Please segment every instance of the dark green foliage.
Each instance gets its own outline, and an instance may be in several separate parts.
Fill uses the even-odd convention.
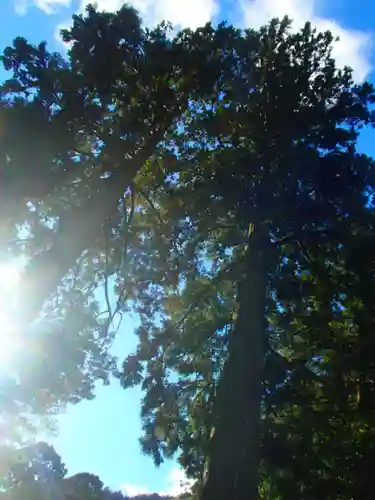
[[[36,443],[25,448],[17,449],[2,449],[1,458],[1,490],[0,497],[4,500],[23,500],[27,498],[34,500],[89,500],[125,500],[129,498],[121,492],[112,491],[104,486],[99,477],[90,473],[83,472],[67,477],[67,471],[60,457],[53,448],[45,443]],[[139,500],[172,500],[168,497],[152,494],[130,497]]]
[[[6,125],[2,134],[2,166],[5,178],[9,178],[7,190],[17,202],[33,202],[35,209],[55,222],[55,229],[51,233],[48,245],[39,245],[27,267],[25,280],[29,287],[34,287],[43,270],[44,278],[28,301],[29,314],[34,315],[85,251],[97,258],[99,250],[103,249],[103,225],[110,231],[121,223],[121,207],[129,186],[139,170],[154,153],[167,132],[185,111],[189,100],[200,94],[211,95],[221,68],[212,56],[210,74],[203,77],[207,57],[217,47],[216,32],[209,26],[197,32],[182,32],[172,39],[168,38],[168,28],[161,26],[152,31],[140,29],[140,20],[133,10],[125,7],[115,14],[100,13],[88,6],[87,16],[75,16],[71,30],[63,32],[64,39],[72,44],[68,60],[47,52],[44,44],[34,48],[21,38],[4,51],[3,61],[6,68],[13,72],[13,77],[3,85],[2,121]],[[37,188],[27,181],[31,176],[42,179]],[[29,134],[31,123],[36,124],[33,134]],[[32,161],[25,161],[31,151]],[[28,188],[21,187],[24,178]],[[48,147],[42,147],[41,141],[47,142]],[[23,219],[11,222],[24,223]]]
[[[4,248],[14,253],[15,225],[28,224],[28,240],[19,247],[31,258],[25,273],[25,297],[36,298],[29,311],[31,318],[48,296],[44,311],[60,315],[61,323],[52,330],[70,335],[45,335],[53,352],[64,350],[52,377],[45,377],[57,358],[47,356],[29,387],[20,373],[18,399],[38,408],[91,396],[94,380],[106,379],[114,364],[107,351],[113,337],[107,330],[116,312],[134,311],[141,317],[138,350],[126,359],[118,375],[124,388],[140,384],[144,390],[142,447],[157,463],[177,453],[188,473],[196,478],[204,500],[255,499],[258,490],[264,499],[371,499],[370,465],[373,461],[373,385],[374,249],[373,160],[357,151],[357,138],[362,127],[373,124],[374,89],[370,84],[354,85],[350,69],[337,70],[331,56],[331,34],[317,34],[308,23],[298,34],[289,33],[289,20],[275,21],[258,31],[241,31],[222,24],[168,38],[166,26],[144,32],[134,11],[126,7],[116,14],[99,14],[91,7],[86,18],[76,16],[71,32],[63,35],[73,44],[68,61],[19,39],[4,53],[4,64],[15,76],[5,84],[2,95],[1,164],[9,198],[4,193]],[[73,480],[76,492],[83,485],[83,496],[102,495],[101,481],[81,475]],[[95,287],[105,283],[108,310],[101,321],[94,294]],[[109,306],[107,280],[114,282],[116,308]],[[35,395],[36,386],[50,399],[43,406]],[[32,121],[44,134],[28,133]],[[41,141],[50,138],[44,150]]]
[[[61,480],[66,476],[67,472],[65,466],[53,448],[53,447],[43,442],[19,449],[5,448],[2,449],[1,464],[1,488],[8,490],[17,488],[23,483],[30,483],[36,481],[43,483],[47,483],[52,480]]]
[[[146,392],[143,406],[144,428],[143,448],[158,462],[178,450],[181,462],[199,478],[207,452],[216,465],[214,482],[202,498],[253,498],[246,478],[254,464],[259,440],[245,441],[256,430],[255,387],[244,389],[244,381],[259,376],[251,372],[256,363],[263,372],[261,463],[261,472],[276,498],[364,498],[372,491],[358,470],[366,470],[365,457],[372,457],[371,432],[372,414],[361,398],[361,410],[352,403],[358,400],[358,386],[371,402],[372,361],[364,368],[364,353],[369,347],[373,303],[370,298],[374,288],[371,253],[374,223],[371,201],[373,190],[373,160],[355,151],[359,130],[372,122],[369,106],[375,100],[372,85],[354,86],[349,69],[338,71],[330,55],[331,35],[317,35],[308,24],[300,34],[288,34],[287,21],[270,25],[258,33],[235,34],[238,38],[232,65],[239,73],[219,83],[220,98],[206,109],[192,103],[183,132],[170,137],[176,152],[169,151],[155,163],[164,170],[159,189],[150,175],[148,194],[153,206],[145,209],[146,227],[144,249],[159,248],[150,267],[157,278],[149,286],[150,299],[140,309],[142,322],[138,352],[124,364],[123,382],[125,386],[141,381]],[[253,268],[249,277],[245,257],[252,254],[254,235],[260,235],[264,270],[250,258]],[[254,277],[259,270],[264,274],[266,297],[256,310],[252,309],[262,293]],[[218,406],[212,412],[213,397],[217,386],[229,383]],[[243,299],[244,278],[250,279],[251,303]],[[210,452],[209,438],[212,425],[215,429],[216,450]],[[261,359],[253,347],[260,337],[264,349]],[[245,470],[236,487],[230,483],[243,465]],[[238,431],[237,452],[228,453]],[[305,463],[301,446],[306,436]],[[138,182],[144,189],[147,172]],[[242,420],[246,411],[250,412],[247,424]],[[254,317],[257,313],[260,326],[255,327]],[[222,426],[219,440],[217,426]]]
[[[67,58],[48,52],[45,43],[33,47],[24,38],[17,38],[12,46],[5,49],[2,62],[11,75],[0,90],[0,166],[2,182],[0,188],[2,223],[0,239],[1,251],[8,256],[21,255],[28,259],[17,304],[18,335],[28,357],[18,369],[17,380],[2,381],[4,397],[23,406],[23,413],[45,413],[65,403],[93,397],[94,382],[98,380],[107,382],[114,365],[108,350],[114,338],[110,328],[115,315],[126,308],[126,300],[138,293],[128,279],[127,268],[137,256],[131,250],[138,238],[137,234],[127,235],[130,220],[135,219],[133,179],[162,143],[165,134],[187,109],[188,101],[202,94],[210,97],[221,69],[216,51],[221,35],[210,26],[195,32],[185,31],[170,39],[168,26],[160,26],[151,31],[142,29],[140,19],[134,10],[126,6],[115,14],[99,13],[90,6],[85,15],[75,16],[72,28],[62,36],[72,46]],[[106,284],[106,311],[99,311],[97,287]],[[108,288],[115,281],[117,306],[110,305]],[[210,72],[204,70],[210,53]]]

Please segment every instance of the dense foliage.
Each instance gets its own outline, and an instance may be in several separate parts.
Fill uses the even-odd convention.
[[[75,16],[72,28],[64,33],[64,39],[72,44],[68,59],[48,51],[45,43],[32,47],[24,38],[17,38],[12,46],[5,49],[2,60],[11,77],[1,86],[0,123],[1,213],[2,217],[1,246],[5,258],[22,255],[27,261],[17,306],[18,336],[24,358],[15,377],[4,382],[3,393],[9,404],[2,410],[13,418],[14,413],[46,412],[62,404],[92,397],[95,380],[107,382],[114,365],[108,350],[113,339],[110,327],[115,316],[137,292],[128,280],[127,267],[137,256],[126,253],[130,243],[127,234],[134,196],[131,184],[137,172],[162,144],[165,131],[175,126],[189,99],[200,93],[210,96],[218,72],[215,51],[220,42],[220,33],[208,28],[193,32],[185,31],[170,39],[168,26],[161,26],[151,31],[143,29],[137,13],[126,6],[115,14],[102,14],[89,6],[86,15]],[[99,285],[107,284],[112,276],[116,292],[115,304],[106,296],[106,307],[101,311],[95,291]],[[204,71],[207,56],[212,53],[209,75]]]
[[[130,497],[120,491],[113,491],[103,485],[99,477],[93,474],[84,472],[69,476],[61,458],[51,446],[43,442],[13,451],[3,449],[1,459],[1,490],[0,497],[4,500],[23,500],[27,498],[31,500],[53,500],[57,499],[64,500],[126,500]],[[138,500],[171,500],[171,497],[155,494],[136,495],[131,498]]]
[[[289,20],[273,21],[258,31],[243,31],[224,24],[179,33],[173,38],[164,24],[152,31],[142,29],[136,12],[126,7],[115,14],[101,14],[89,7],[86,17],[76,15],[72,29],[63,35],[72,44],[68,60],[47,51],[45,43],[35,48],[19,37],[4,53],[3,62],[13,77],[2,86],[0,116],[2,247],[7,255],[27,255],[22,302],[25,323],[19,333],[23,342],[43,348],[43,360],[30,348],[30,358],[3,387],[9,402],[2,413],[47,412],[61,404],[92,396],[95,381],[116,374],[124,387],[142,384],[143,450],[157,462],[176,454],[188,473],[197,479],[197,492],[205,500],[252,499],[293,500],[364,500],[372,498],[369,468],[375,457],[373,420],[374,372],[372,328],[374,320],[374,161],[356,149],[360,129],[373,124],[374,87],[370,84],[354,85],[349,67],[339,70],[331,56],[332,35],[318,33],[308,23],[299,33],[291,33]],[[108,351],[114,336],[110,328],[116,315],[131,310],[140,315],[139,345],[119,369]],[[62,464],[55,466],[63,484],[68,484]],[[97,286],[104,285],[104,300],[97,301]],[[106,312],[99,311],[99,301],[106,304]]]
[[[370,84],[353,85],[350,69],[337,70],[330,54],[331,35],[316,34],[308,24],[300,34],[289,34],[287,21],[272,23],[258,33],[239,33],[231,78],[222,80],[218,102],[204,110],[192,104],[184,127],[170,137],[170,148],[156,162],[165,168],[159,187],[150,175],[148,198],[153,201],[145,214],[145,248],[159,248],[150,267],[159,276],[149,287],[152,299],[142,305],[138,352],[127,359],[122,380],[125,386],[141,383],[146,393],[143,406],[144,428],[143,449],[159,461],[181,449],[180,461],[193,473],[202,478],[204,462],[209,472],[202,498],[255,498],[257,455],[261,441],[260,461],[265,491],[271,489],[272,498],[371,498],[368,474],[364,472],[373,453],[372,411],[368,405],[372,397],[373,361],[364,357],[371,344],[372,299],[374,291],[372,246],[374,241],[373,182],[373,160],[355,149],[360,128],[372,123],[371,105],[375,92]],[[147,172],[138,181],[144,189]]]

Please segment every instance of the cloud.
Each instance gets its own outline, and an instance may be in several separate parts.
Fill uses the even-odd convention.
[[[70,45],[72,44],[63,42],[61,35],[61,30],[71,28],[72,22],[71,24],[71,20],[66,20],[56,25],[56,26],[54,30],[54,39],[63,45],[63,50],[67,50],[72,46]]]
[[[194,29],[204,25],[214,17],[218,11],[218,3],[214,0],[191,0],[187,1],[175,0],[134,0],[129,3],[134,5],[144,17],[146,23],[151,25],[156,24],[164,20],[169,21],[175,26],[179,28],[188,27]]]
[[[167,496],[177,496],[189,492],[194,483],[192,479],[187,478],[183,469],[179,468],[173,468],[170,472],[168,476],[166,481],[167,485],[167,489],[164,494]]]
[[[96,4],[99,10],[106,11],[114,11],[119,9],[122,5],[126,3],[137,9],[148,26],[153,26],[164,20],[172,23],[175,27],[180,28],[188,27],[193,29],[202,26],[212,19],[218,13],[218,0],[130,0],[126,1],[122,0],[96,0]],[[79,10],[81,13],[88,3],[93,3],[92,0],[82,0]]]
[[[47,14],[53,14],[57,12],[61,7],[68,8],[71,4],[71,0],[34,0],[35,6],[46,13]]]
[[[189,28],[194,29],[203,26],[215,17],[219,10],[219,0],[178,0],[95,0],[81,0],[77,13],[83,13],[87,4],[94,3],[99,11],[113,12],[119,10],[125,3],[135,8],[140,14],[145,24],[150,27],[154,26],[163,21],[171,22],[176,29]],[[71,20],[62,23],[55,29],[55,38],[61,42],[60,30],[62,27],[66,28],[70,26]],[[52,2],[55,0],[36,0],[40,2]],[[57,1],[64,2],[64,0],[58,0]],[[18,0],[20,2],[27,0]]]
[[[22,16],[26,14],[27,14],[28,8],[28,1],[26,0],[15,0],[14,5],[14,10],[18,15]]]
[[[15,0],[14,6],[15,12],[19,15],[25,15],[28,11],[29,7],[33,6],[41,10],[48,15],[57,13],[61,8],[68,8],[71,4],[71,0]]]
[[[370,60],[372,54],[373,42],[372,34],[357,30],[348,29],[339,24],[336,20],[320,16],[317,8],[317,4],[316,0],[243,0],[239,2],[243,23],[247,27],[258,28],[266,23],[272,18],[287,15],[293,20],[293,26],[297,29],[301,28],[308,19],[320,31],[331,31],[333,35],[341,39],[334,44],[333,54],[339,67],[347,65],[352,67],[355,80],[362,81],[370,74],[372,67]]]
[[[355,80],[361,82],[369,75],[372,69],[371,59],[373,46],[373,37],[371,33],[349,29],[343,26],[336,20],[319,15],[317,5],[320,0],[239,0],[235,4],[237,8],[231,11],[236,13],[234,17],[241,20],[242,27],[251,27],[258,28],[267,23],[272,17],[282,17],[287,14],[292,18],[296,29],[301,28],[308,19],[320,31],[328,30],[341,39],[334,44],[333,54],[340,68],[346,65],[352,66]],[[153,26],[163,20],[169,21],[177,28],[189,27],[193,29],[203,25],[217,16],[221,0],[129,0],[96,0],[98,9],[104,11],[117,11],[125,2],[133,6],[139,11],[146,25]],[[58,7],[69,6],[72,0],[33,0],[35,5],[46,12],[51,13],[56,11]],[[24,13],[27,8],[27,2],[32,0],[17,0],[17,8],[20,13]],[[81,0],[79,5],[78,12],[84,12],[85,6],[93,0]],[[59,40],[59,30],[56,30],[56,36]],[[68,22],[63,24],[68,27]]]
[[[165,490],[157,492],[160,496],[167,496],[176,497],[184,493],[189,492],[193,484],[192,480],[187,478],[184,472],[181,468],[173,468],[168,475],[166,481],[166,485]],[[121,489],[127,496],[132,497],[143,494],[150,494],[155,493],[146,488],[139,487],[139,486],[126,483],[122,485]]]
[[[129,484],[125,483],[127,484],[122,485],[121,489],[124,494],[129,497],[135,497],[139,495],[149,495],[153,493],[149,490],[150,489],[140,487],[135,485]]]
[[[119,10],[125,3],[128,3],[124,0],[85,0],[81,0],[80,5],[78,12],[83,12],[85,9],[86,5],[91,4],[89,3],[96,5],[98,9],[98,10],[102,11],[111,12]]]

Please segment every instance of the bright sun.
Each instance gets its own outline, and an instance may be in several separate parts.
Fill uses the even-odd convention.
[[[2,373],[10,367],[13,355],[18,345],[16,331],[17,321],[17,317],[14,310],[17,291],[21,273],[21,264],[17,261],[0,264],[0,373]]]

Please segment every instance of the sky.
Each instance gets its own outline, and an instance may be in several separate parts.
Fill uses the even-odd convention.
[[[98,387],[96,400],[70,407],[59,418],[58,435],[49,439],[65,462],[71,475],[82,470],[99,475],[104,484],[114,489],[121,489],[131,495],[143,492],[162,492],[177,495],[182,475],[175,462],[171,461],[157,469],[150,458],[141,454],[138,439],[141,433],[141,427],[139,415],[141,394],[138,389],[124,391],[115,383],[108,387]],[[375,0],[256,0],[127,0],[140,12],[145,23],[150,26],[162,20],[167,20],[177,27],[198,27],[211,20],[215,22],[226,20],[240,27],[258,27],[267,22],[270,18],[287,14],[293,19],[296,29],[309,19],[320,30],[330,30],[341,39],[335,44],[334,53],[339,65],[351,65],[356,81],[367,79],[375,80]],[[0,46],[1,50],[17,36],[23,36],[35,44],[46,39],[51,50],[63,51],[64,47],[59,37],[59,29],[69,25],[73,13],[81,12],[88,2],[84,0],[0,0]],[[122,327],[113,351],[121,360],[134,349],[135,339],[133,332],[137,318],[129,318]],[[361,150],[375,155],[374,131],[365,131],[361,138]],[[109,11],[118,9],[124,2],[120,0],[97,0],[98,8]]]

